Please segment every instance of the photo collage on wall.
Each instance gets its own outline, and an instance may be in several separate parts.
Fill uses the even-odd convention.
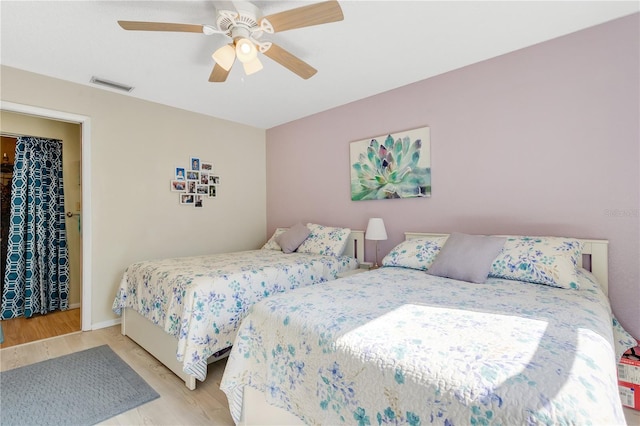
[[[189,167],[176,166],[174,172],[174,178],[170,181],[171,191],[179,193],[179,201],[181,205],[185,205],[197,207],[203,207],[204,198],[217,198],[218,192],[218,186],[220,182],[220,177],[214,173],[212,162],[201,161],[199,157],[190,157]]]

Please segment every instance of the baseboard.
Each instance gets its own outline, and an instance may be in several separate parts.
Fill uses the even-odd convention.
[[[98,323],[95,323],[91,325],[91,330],[96,330],[113,326],[121,324],[121,318],[117,318],[115,319],[106,321]]]
[[[75,304],[70,304],[68,307],[68,309],[77,309],[81,307],[81,304],[79,303],[73,303]]]

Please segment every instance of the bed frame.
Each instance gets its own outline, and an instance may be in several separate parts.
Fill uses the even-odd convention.
[[[296,416],[290,413],[285,410],[267,403],[263,393],[253,388],[246,386],[244,390],[244,403],[242,409],[240,425],[303,425],[304,423]],[[583,252],[583,258],[579,259],[579,266],[583,267],[583,262],[597,279],[606,294],[608,294],[608,240],[578,239],[584,243]],[[448,237],[450,234],[405,232],[405,240],[429,237]],[[584,262],[584,257],[588,258],[589,262]]]
[[[196,384],[196,378],[184,372],[181,363],[177,361],[176,356],[178,342],[177,338],[167,333],[162,329],[141,315],[131,308],[126,308],[122,310],[121,326],[121,334],[127,336],[152,355],[184,381],[187,388],[194,391]],[[352,230],[349,237],[347,246],[345,250],[344,255],[355,257],[359,263],[364,262],[364,231]],[[218,357],[212,357],[208,359],[208,364],[228,356],[228,352]]]

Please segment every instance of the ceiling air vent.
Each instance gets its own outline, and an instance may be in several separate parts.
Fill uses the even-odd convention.
[[[114,89],[129,92],[133,91],[133,87],[123,84],[100,78],[93,76],[90,81],[91,83],[108,87]]]

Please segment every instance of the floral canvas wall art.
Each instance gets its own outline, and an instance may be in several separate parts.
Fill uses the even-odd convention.
[[[351,142],[350,147],[351,181],[351,197],[353,201],[404,198],[431,197],[430,133],[428,126],[381,136],[359,141]]]

